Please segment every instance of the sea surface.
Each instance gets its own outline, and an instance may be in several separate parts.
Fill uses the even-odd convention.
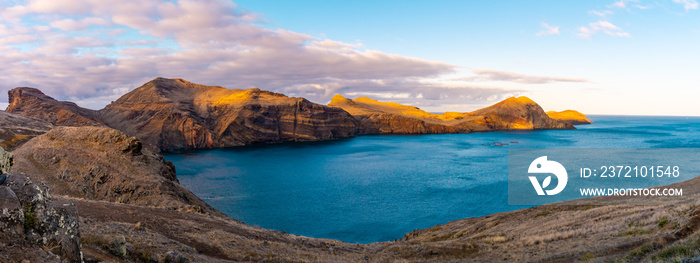
[[[460,219],[519,209],[527,207],[507,205],[507,152],[512,148],[700,148],[700,117],[589,116],[595,123],[591,125],[579,125],[577,130],[555,130],[428,135],[391,135],[367,136],[323,142],[277,144],[190,152],[166,155],[166,159],[174,162],[180,183],[217,209],[236,219],[251,225],[312,237],[336,239],[354,243],[366,243],[398,239],[412,230],[426,228]],[[497,141],[518,143],[498,147],[490,144]]]

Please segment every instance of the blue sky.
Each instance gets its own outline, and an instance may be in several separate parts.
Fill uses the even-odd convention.
[[[75,100],[81,105],[97,109],[154,77],[180,77],[197,83],[236,88],[259,88],[307,98],[319,103],[327,103],[336,92],[351,97],[365,96],[414,105],[433,112],[474,110],[513,95],[527,95],[548,110],[576,109],[588,114],[667,115],[700,115],[700,108],[695,106],[700,80],[700,52],[696,46],[700,39],[700,22],[696,0],[618,1],[268,1],[263,0],[223,1],[166,1],[150,0],[127,4],[114,0],[33,0],[2,2],[0,12],[0,82],[0,105],[7,100],[6,91],[15,86],[34,86],[57,98]]]

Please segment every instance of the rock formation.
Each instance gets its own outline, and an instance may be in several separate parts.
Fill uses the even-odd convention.
[[[313,103],[303,98],[292,98],[279,94],[256,89],[240,90],[231,90],[216,86],[204,86],[177,79],[157,78],[130,92],[100,111],[103,121],[112,127],[137,137],[164,150],[225,147],[245,145],[255,143],[264,143],[288,141],[313,141],[354,136],[357,129],[353,118],[342,110]]]
[[[572,124],[573,125],[590,124],[594,123],[589,119],[588,119],[586,115],[577,111],[573,110],[566,110],[561,112],[551,111],[547,111],[547,115],[551,118],[564,121]]]
[[[45,134],[31,140],[14,151],[15,159],[14,171],[28,174],[35,181],[45,182],[55,194],[88,199],[160,207],[185,211],[212,212],[212,208],[178,183],[172,163],[165,161],[161,155],[153,153],[142,146],[142,142],[119,131],[105,127],[57,127]]]
[[[460,113],[450,112],[443,114],[432,114],[415,107],[392,103],[381,102],[367,98],[348,99],[336,94],[329,106],[342,108],[358,119],[362,133],[394,133],[411,134],[434,133],[465,133],[479,131],[532,129],[572,129],[573,125],[549,118],[538,104],[526,97],[510,98],[489,107],[469,113]]]
[[[14,157],[13,159],[13,154],[9,152],[6,152],[1,146],[0,149],[0,175],[11,172],[11,170],[13,163]]]
[[[10,150],[36,136],[44,133],[51,129],[54,126],[45,121],[15,114],[4,111],[0,111],[0,147]]]
[[[21,87],[10,90],[8,94],[10,104],[5,111],[17,114],[47,121],[54,125],[67,126],[105,126],[99,119],[96,111],[91,110],[79,107],[75,103],[58,101],[51,97],[46,95],[38,89],[25,87]]]

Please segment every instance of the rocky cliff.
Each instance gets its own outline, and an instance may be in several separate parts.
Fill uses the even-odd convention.
[[[310,141],[349,137],[356,135],[357,130],[355,120],[346,112],[340,109],[316,104],[302,98],[293,98],[278,94],[257,89],[239,90],[231,90],[216,86],[204,86],[177,79],[157,78],[130,92],[100,111],[101,119],[110,126],[137,137],[164,150],[225,147],[245,145],[255,143],[266,143],[288,141]]]
[[[35,138],[13,151],[15,159],[14,171],[26,173],[32,180],[45,182],[55,194],[87,199],[159,207],[184,211],[213,212],[212,208],[178,183],[174,166],[160,155],[142,147],[142,142],[119,131],[105,127],[57,127],[45,134]]]
[[[577,111],[573,110],[566,110],[561,112],[551,111],[547,111],[547,115],[551,118],[564,121],[572,124],[573,125],[590,124],[594,123],[589,119],[588,119],[586,115]]]
[[[348,99],[336,94],[329,106],[342,108],[358,119],[362,133],[396,133],[411,134],[434,133],[465,133],[479,131],[532,129],[573,129],[572,125],[549,117],[538,104],[526,97],[510,98],[489,107],[468,113],[460,113],[450,112],[443,114],[435,114],[426,112],[415,107],[393,103],[381,102],[364,97],[353,99]]]
[[[403,105],[395,103],[384,103],[364,97],[353,99],[355,100],[348,99],[340,95],[335,95],[329,105],[330,106],[340,108],[346,111],[358,120],[359,127],[362,133],[367,134],[415,134],[438,133],[450,133],[469,132],[469,130],[458,128],[445,123],[446,119],[444,115],[438,115],[425,112],[415,107]]]
[[[91,110],[79,107],[75,103],[58,101],[51,97],[46,95],[38,89],[25,87],[22,87],[13,89],[8,92],[9,101],[10,103],[6,110],[8,112],[43,120],[47,121],[53,125],[68,126],[105,126],[99,119],[96,111]]]

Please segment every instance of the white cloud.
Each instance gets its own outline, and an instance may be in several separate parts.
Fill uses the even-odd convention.
[[[579,30],[578,37],[582,39],[589,39],[590,37],[598,32],[602,32],[608,35],[618,37],[630,37],[629,33],[625,32],[620,28],[609,22],[601,20],[601,21],[590,23],[588,27],[584,26],[580,27]]]
[[[538,36],[555,35],[559,35],[559,27],[557,26],[551,26],[546,23],[542,22],[541,25],[544,29],[536,34]]]
[[[614,14],[614,12],[610,10],[600,10],[602,11],[594,10],[590,10],[588,13],[592,15],[597,15],[595,16],[603,17],[603,18],[610,15]]]
[[[477,69],[472,72],[476,75],[465,78],[453,79],[459,81],[469,81],[482,82],[499,81],[512,82],[524,84],[542,84],[560,82],[588,82],[588,80],[580,78],[559,77],[547,76],[538,76],[528,75],[511,72],[486,69]]]
[[[627,4],[631,2],[638,2],[638,0],[620,0],[616,2],[615,2],[607,7],[611,8],[627,8]]]
[[[673,0],[673,2],[680,4],[682,4],[686,11],[687,10],[693,10],[698,9],[698,2],[695,0]]]

